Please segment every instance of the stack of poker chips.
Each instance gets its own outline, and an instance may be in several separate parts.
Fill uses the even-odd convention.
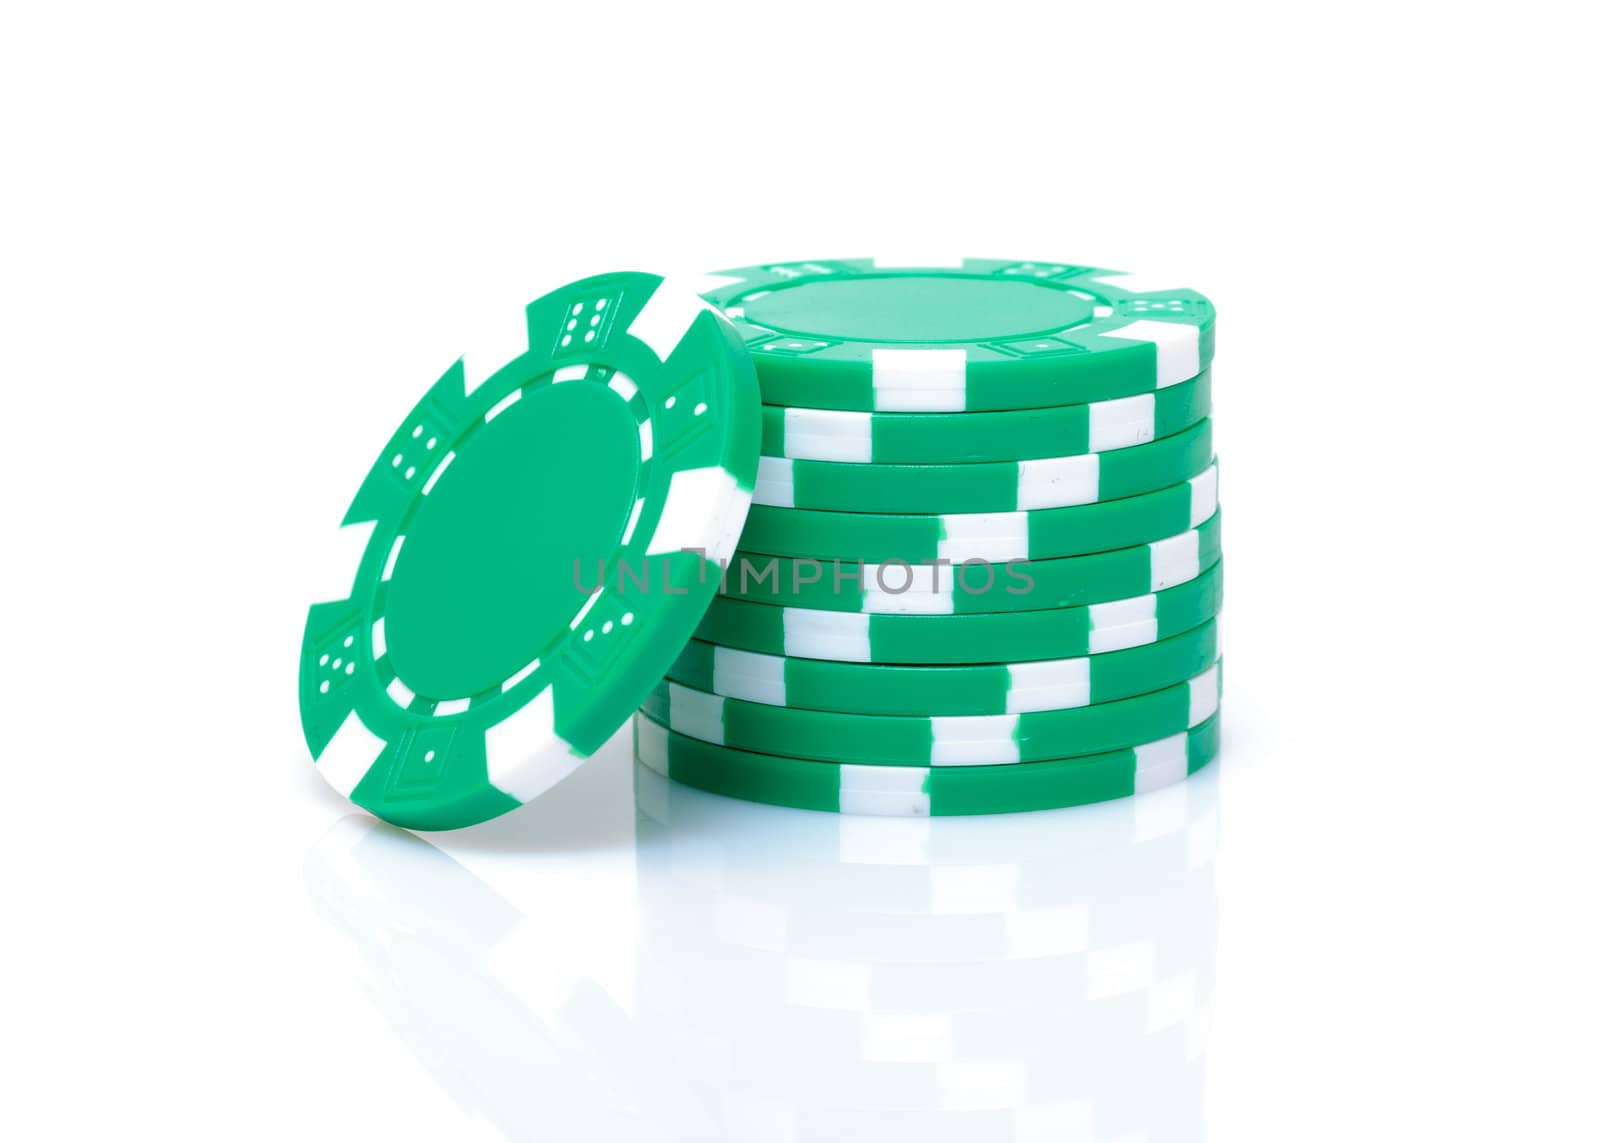
[[[704,296],[736,322],[756,363],[763,401],[763,443],[753,509],[698,634],[647,701],[636,724],[636,756],[648,768],[704,790],[765,802],[850,813],[912,816],[1020,811],[1106,800],[1175,783],[1214,758],[1219,744],[1221,540],[1210,412],[1214,311],[1203,296],[1159,279],[1065,264],[970,259],[946,268],[908,268],[855,259],[766,266],[718,274]]]

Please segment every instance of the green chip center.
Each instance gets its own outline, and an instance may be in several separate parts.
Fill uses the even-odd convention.
[[[390,661],[400,679],[420,695],[433,700],[466,698],[496,687],[552,647],[587,599],[574,584],[574,560],[587,586],[595,582],[597,560],[612,560],[631,511],[640,468],[637,424],[622,399],[603,385],[579,381],[528,388],[521,399],[467,437],[429,495],[421,498],[408,525],[383,609]]]
[[[1040,336],[1088,322],[1093,316],[1093,304],[1055,284],[1028,279],[965,276],[953,271],[886,276],[821,278],[776,288],[764,296],[739,301],[749,322],[799,337],[829,340],[930,344],[998,341]]]

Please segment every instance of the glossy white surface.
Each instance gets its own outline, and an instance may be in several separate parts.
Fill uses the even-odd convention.
[[[564,910],[533,864],[453,859],[422,840],[354,816],[339,821],[306,855],[307,882],[314,908],[358,955],[375,1009],[457,1103],[514,1139],[574,1131],[598,1139],[867,1139],[909,1130],[926,1139],[1203,1138],[1204,1057],[1216,960],[1215,850],[1218,820],[1214,774],[1169,792],[1080,812],[954,821],[883,821],[750,807],[673,785],[638,771],[632,870],[622,869],[614,911],[582,897]],[[542,1061],[537,1076],[506,1066],[509,1060]],[[597,765],[626,772],[623,754]]]
[[[195,4],[26,6],[0,28],[7,176],[0,183],[0,392],[0,668],[5,821],[0,831],[0,1135],[7,1139],[845,1139],[868,1124],[877,1140],[1557,1140],[1595,1138],[1597,789],[1595,268],[1593,14],[1579,5],[1268,4],[939,6],[739,4],[715,22],[671,3],[421,9],[291,1],[269,9]],[[1133,804],[989,822],[843,823],[635,785],[619,748],[520,812],[472,831],[412,842],[369,828],[312,771],[297,729],[293,684],[308,572],[393,423],[505,300],[614,267],[685,272],[758,260],[929,249],[1072,259],[1194,281],[1218,302],[1217,419],[1228,564],[1224,757],[1213,777]]]

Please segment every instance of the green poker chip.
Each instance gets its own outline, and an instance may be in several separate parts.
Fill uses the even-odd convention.
[[[768,654],[846,662],[907,664],[969,664],[1016,662],[1098,654],[1146,644],[1186,631],[1218,615],[1223,601],[1223,564],[1220,559],[1194,579],[1162,590],[1091,605],[1037,610],[947,614],[874,614],[774,605],[718,596],[708,609],[696,636],[706,642]]]
[[[910,412],[949,412],[1020,409],[1089,403],[1150,393],[1194,379],[1210,362],[1214,347],[1214,307],[1198,293],[1149,276],[1057,263],[967,259],[958,266],[930,268],[884,265],[874,260],[848,259],[758,266],[720,272],[704,296],[732,317],[755,358],[765,404],[820,409]]]
[[[911,666],[843,663],[769,655],[692,641],[668,673],[667,679],[702,692],[767,705],[870,715],[913,716],[952,716],[1005,714],[1070,708],[1120,700],[1170,687],[1204,670],[1218,655],[1217,621],[1211,620],[1192,630],[1151,644],[1092,656],[1016,663],[963,666]]]
[[[733,748],[833,762],[891,766],[997,766],[1097,753],[1182,733],[1209,719],[1218,710],[1222,664],[1218,661],[1179,684],[1136,697],[1085,706],[992,715],[911,717],[843,713],[769,705],[713,694],[670,681],[660,683],[640,707],[643,714],[677,733]]]
[[[926,615],[1034,611],[1107,602],[1158,591],[1194,579],[1221,557],[1221,509],[1200,526],[1148,544],[1086,555],[1008,563],[922,564],[910,567],[736,553],[724,571],[721,592],[727,598],[792,607],[877,614]]]
[[[762,455],[802,460],[917,465],[1014,461],[1117,450],[1174,435],[1209,416],[1211,408],[1211,372],[1207,370],[1192,380],[1156,392],[1107,401],[1021,410],[950,414],[899,413],[808,409],[796,406],[762,406]]]
[[[869,563],[987,560],[993,562],[1064,557],[1142,545],[1197,527],[1217,511],[1217,469],[1214,462],[1194,478],[1140,495],[1076,506],[1020,511],[921,515],[852,513],[756,505],[751,508],[740,542],[741,549],[765,555],[863,561]]]
[[[934,465],[865,464],[766,457],[760,458],[754,504],[852,513],[935,514],[998,512],[1068,507],[1141,495],[1193,478],[1206,469],[1213,458],[1211,421],[1206,419],[1176,435],[1112,451],[1007,462]]]
[[[635,756],[640,765],[655,773],[708,792],[781,806],[848,814],[917,817],[1018,812],[1066,807],[1120,798],[1174,784],[1213,761],[1220,745],[1220,719],[1215,715],[1185,732],[1094,755],[1005,766],[909,767],[827,763],[726,747],[679,734],[643,715],[635,720]]]
[[[344,518],[326,583],[306,617],[299,672],[301,726],[320,773],[341,793],[380,818],[416,829],[447,829],[481,822],[529,800],[566,775],[618,730],[683,649],[716,590],[700,559],[731,555],[751,499],[759,446],[759,395],[754,370],[735,330],[694,295],[648,274],[620,273],[578,281],[506,316],[504,353],[465,356],[447,369],[397,429],[367,475]],[[575,567],[591,577],[602,562],[646,578],[650,591],[623,591],[613,577],[591,592],[579,588]]]

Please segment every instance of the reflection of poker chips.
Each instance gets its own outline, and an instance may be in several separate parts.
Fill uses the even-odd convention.
[[[902,966],[920,965],[925,978],[962,982],[963,1006],[990,1009],[1009,988],[1065,971],[1111,973],[1122,960],[1107,954],[1086,965],[1077,959],[1093,948],[1101,952],[1155,944],[1157,936],[1203,935],[1205,920],[1190,908],[1196,890],[1190,878],[1209,874],[1167,872],[1162,878],[1129,876],[1118,882],[1140,895],[1135,909],[1111,899],[1072,897],[992,912],[940,913],[902,909],[882,912],[840,908],[807,895],[714,886],[688,886],[667,905],[646,918],[653,934],[689,955],[711,956],[706,935],[714,934],[720,967],[679,975],[683,989],[712,988],[719,975],[750,989],[774,989],[796,1006],[851,1010],[913,1010],[922,1002],[911,982],[891,979]],[[1092,993],[1111,983],[1098,977],[1083,985]],[[1041,962],[1027,969],[997,968],[999,963]],[[1149,971],[1169,974],[1175,967],[1162,961]]]
[[[670,781],[642,767],[636,771],[638,863],[650,933],[697,938],[746,953],[837,962],[887,962],[871,980],[872,1007],[916,1007],[917,983],[968,981],[966,991],[981,1004],[985,987],[1001,987],[1000,974],[1016,971],[1019,989],[1035,978],[1018,966],[999,970],[993,963],[1078,954],[1086,947],[1212,935],[1211,887],[1218,837],[1218,776],[1214,770],[1146,796],[1057,813],[936,820],[855,818],[746,806]],[[778,962],[751,962],[729,975],[753,988],[779,985]],[[799,990],[829,1008],[840,1002],[829,982],[813,979]]]
[[[641,764],[666,776],[703,789],[770,804],[836,812],[908,817],[1012,812],[1080,805],[1158,788],[1181,780],[1214,759],[1220,736],[1215,716],[1189,730],[1111,752],[1055,760],[997,765],[924,766],[826,762],[732,749],[671,731],[646,716],[635,720],[635,750]]]
[[[668,679],[700,692],[782,707],[874,715],[911,716],[993,715],[1084,706],[1137,696],[1170,687],[1200,672],[1217,658],[1217,624],[1213,619],[1188,632],[1144,646],[1072,659],[966,666],[908,666],[848,663],[764,655],[693,640],[668,674]]]
[[[305,872],[315,907],[360,959],[331,964],[367,994],[429,1077],[471,1117],[509,1138],[644,1140],[784,1138],[797,1141],[905,1137],[1000,1141],[1034,1130],[1173,1138],[1198,1121],[1216,939],[1212,855],[1215,783],[1208,777],[1143,798],[1062,815],[952,821],[864,820],[743,806],[668,783],[641,771],[636,867],[616,917],[553,870],[530,876],[529,862],[491,862],[496,890],[419,839],[351,817],[308,853]],[[930,947],[886,944],[892,926],[829,913],[826,893],[801,902],[788,894],[795,873],[817,886],[876,885]],[[1037,953],[1037,942],[988,940],[969,918],[993,912],[992,934],[1036,931],[1048,901],[1080,915],[1074,952],[989,958],[991,953]],[[958,892],[960,912],[929,918],[898,891],[917,884]],[[896,962],[856,959],[877,949],[917,957]],[[958,924],[948,941],[926,925],[942,918]],[[595,924],[627,915],[641,925]],[[737,872],[740,885],[712,890]],[[781,948],[758,943],[777,931]],[[779,928],[755,914],[781,915]]]
[[[869,893],[837,899],[767,869],[700,882],[671,867],[652,875],[654,892],[644,918],[650,937],[696,967],[675,968],[669,984],[691,1001],[720,985],[783,999],[786,1005],[834,1010],[917,1011],[933,1003],[941,1010],[994,1009],[1009,1001],[1025,1006],[1031,990],[1098,993],[1111,988],[1120,964],[1155,978],[1196,967],[1193,953],[1174,961],[1164,947],[1209,943],[1214,925],[1209,851],[1196,855],[1179,844],[1159,847],[1132,867],[1099,877],[1051,879],[1035,868],[1042,858],[979,868],[1033,876],[1040,887],[1025,900],[973,894],[957,909],[941,909],[939,899],[925,899],[920,907]],[[961,878],[961,869],[927,864],[912,867],[937,884]],[[803,867],[805,873],[831,883],[843,877],[841,866],[821,862]],[[689,865],[695,875],[706,871],[704,856]],[[1078,981],[1068,989],[1063,973]]]
[[[741,808],[639,770],[640,953],[634,991],[636,1019],[664,1043],[706,1105],[722,1109],[730,1138],[847,1139],[1181,1138],[1201,1120],[1206,1032],[1215,972],[1214,780],[1209,776],[1141,798],[1058,814],[934,821],[853,818]]]
[[[732,329],[695,297],[646,274],[616,274],[577,282],[507,314],[505,351],[482,360],[471,354],[450,366],[398,428],[353,499],[340,534],[341,561],[306,621],[300,671],[301,723],[319,771],[336,789],[378,816],[413,828],[452,828],[491,818],[541,793],[604,744],[682,649],[715,591],[692,548],[720,557],[731,553],[749,504],[758,451],[759,403],[752,366]],[[590,568],[624,562],[653,584],[672,583],[677,590],[583,592],[575,585],[574,566]]]
[[[991,463],[900,465],[761,457],[754,495],[755,505],[841,512],[939,515],[1047,509],[1109,501],[1149,493],[1198,476],[1212,461],[1211,421],[1207,419],[1173,436],[1106,452]]]
[[[690,920],[646,916],[650,946],[673,971],[640,968],[675,1009],[713,1009],[717,990],[789,1009],[836,1012],[979,1013],[965,1020],[968,1036],[997,1035],[984,1017],[1034,1008],[1070,1009],[1096,997],[1118,995],[1127,986],[1169,981],[1176,992],[1185,976],[1210,980],[1214,967],[1207,942],[1213,934],[1205,917],[1182,907],[1210,889],[1210,873],[1196,873],[1149,900],[1148,920],[1157,908],[1174,910],[1172,916],[1124,935],[1115,933],[1094,908],[1079,905],[1067,910],[1076,938],[1050,954],[981,958],[949,948],[941,931],[930,926],[928,939],[908,954],[879,955],[873,935],[859,941],[840,935],[865,919],[869,935],[881,930],[891,920],[854,912],[804,914],[771,906],[795,945],[821,944],[824,933],[854,954],[808,955],[782,950],[741,947],[718,930],[711,936],[703,929],[706,919],[689,909]],[[993,917],[993,927],[1019,937],[1045,911],[1037,909]],[[1029,948],[1028,942],[1017,938],[1012,951]],[[959,945],[963,934],[954,928],[950,940]],[[685,899],[674,893],[672,909]]]
[[[1056,816],[970,817],[947,821],[789,813],[766,807],[747,807],[668,780],[649,768],[637,767],[634,775],[643,871],[708,888],[876,913],[1010,913],[1107,897],[1131,912],[1142,912],[1134,894],[1105,891],[1106,862],[1114,858],[1119,887],[1132,878],[1161,880],[1214,862],[1218,827],[1216,771],[1137,799],[1107,803]]]
[[[1183,755],[1182,738],[1216,714],[1221,693],[1221,663],[1216,661],[1189,679],[1157,691],[1115,701],[997,715],[891,716],[804,709],[728,698],[672,682],[660,683],[640,708],[642,715],[675,732],[711,744],[829,762],[863,764],[880,771],[893,767],[994,767],[1077,757],[1136,746],[1153,752],[1152,742],[1170,743],[1158,766],[1170,768]],[[902,789],[904,780],[885,775],[886,789]]]
[[[1057,263],[967,259],[958,266],[929,268],[896,266],[874,260],[845,259],[721,270],[704,296],[734,319],[756,361],[765,404],[823,409],[934,412],[1019,409],[1095,402],[1149,393],[1190,380],[1210,363],[1214,344],[1213,309],[1204,297],[1175,283],[1138,275]]]
[[[560,938],[576,925],[554,932],[540,919],[532,919],[456,861],[415,836],[354,815],[340,821],[306,854],[305,876],[315,909],[360,954],[361,970],[351,982],[378,1006],[397,1037],[460,1107],[507,1139],[572,1138],[571,1124],[584,1123],[595,1139],[653,1141],[687,1137],[710,1138],[711,1122],[670,1073],[664,1045],[643,1035],[639,1025],[591,975],[583,958]],[[651,1134],[637,1132],[641,1116],[653,1125]]]
[[[807,1108],[830,1107],[853,1111],[1018,1111],[1117,1090],[1117,1074],[1162,1063],[1180,1077],[1192,1062],[1189,997],[1202,987],[1194,975],[1184,974],[1151,989],[1159,998],[1140,996],[1071,999],[1060,1004],[1042,997],[1026,1021],[1015,1012],[865,1013],[783,1008],[771,1002],[752,1001],[745,1009],[751,1019],[718,1024],[705,1018],[708,1011],[723,1016],[729,1009],[701,1004],[657,1011],[653,1005],[641,1013],[641,1022],[685,1060],[685,1069],[710,1087]],[[1145,1023],[1149,1011],[1168,1022],[1150,1028]],[[1018,1028],[1032,1032],[1023,1039],[1012,1038]],[[1068,972],[1059,983],[1072,986]]]
[[[1221,549],[1221,511],[1199,526],[1149,544],[1086,555],[1000,564],[983,561],[968,564],[878,565],[736,553],[722,575],[721,598],[755,601],[787,607],[902,615],[981,614],[1010,611],[1037,611],[1110,602],[1159,591],[1194,579],[1219,561]]]
[[[1186,1021],[1196,1009],[1195,996],[1211,989],[1211,977],[1189,969],[1158,979],[1146,953],[1112,951],[1062,958],[1048,990],[1024,1011],[988,1008],[910,1011],[828,1009],[785,1004],[781,996],[762,997],[740,992],[747,1002],[736,1008],[693,998],[683,1002],[662,988],[660,1037],[667,1040],[679,1028],[740,1048],[729,1077],[733,1084],[768,1093],[801,1097],[806,1102],[834,1099],[855,1106],[938,1106],[938,1090],[921,1087],[942,1071],[1001,1064],[1022,1083],[990,1094],[994,1106],[1079,1097],[1111,1076],[1093,1076],[1093,1061],[1112,1054],[1123,1059],[1163,1050],[1182,1063],[1188,1053]],[[808,1059],[804,1077],[785,1074]],[[803,1053],[791,1051],[791,1044],[804,1044]],[[1106,967],[1085,968],[1102,959]]]
[[[766,405],[762,412],[762,455],[814,460],[895,465],[923,465],[1010,461],[1101,452],[1145,443],[1181,432],[1209,415],[1211,404],[1210,372],[1206,371],[1190,381],[1150,394],[1097,403],[1005,411],[933,416],[917,413],[869,413]]]

